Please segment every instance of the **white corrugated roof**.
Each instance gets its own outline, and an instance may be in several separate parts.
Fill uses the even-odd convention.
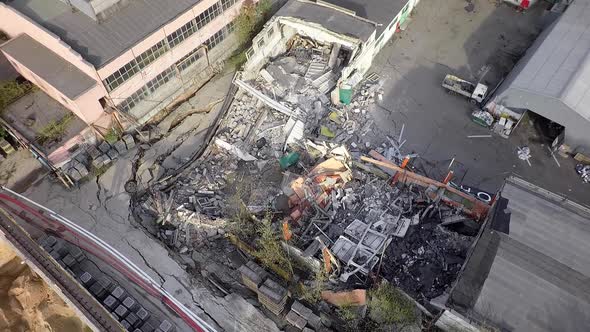
[[[542,95],[559,99],[586,119],[590,119],[590,0],[575,0],[553,26],[535,52],[512,83],[513,87],[533,92]]]

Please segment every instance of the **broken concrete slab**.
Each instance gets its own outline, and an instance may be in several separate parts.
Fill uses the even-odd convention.
[[[226,150],[235,156],[245,161],[253,161],[258,160],[257,158],[237,147],[218,138],[216,138],[214,142],[218,146]]]

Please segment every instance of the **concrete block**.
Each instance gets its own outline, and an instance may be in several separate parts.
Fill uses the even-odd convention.
[[[137,310],[136,314],[138,318],[142,321],[146,321],[149,318],[150,314],[144,308],[141,307]]]
[[[111,148],[110,144],[106,143],[108,142],[103,141],[98,147],[98,150],[102,152],[103,153],[107,153]]]
[[[58,248],[53,248],[49,253],[51,257],[52,257],[56,260],[59,260],[62,256]]]
[[[126,331],[130,330],[131,328],[131,324],[124,319],[125,320],[121,320],[121,322],[120,322],[122,326],[123,326]]]
[[[80,276],[79,278],[81,282],[85,287],[89,287],[90,284],[92,284],[93,277],[92,276],[89,272],[83,272]]]
[[[91,159],[95,159],[103,153],[94,145],[89,145],[86,149],[86,151]]]
[[[108,150],[106,154],[110,159],[111,160],[116,160],[118,158],[119,154],[119,153],[116,149],[112,148],[113,149]]]
[[[103,167],[105,160],[105,155],[102,155],[102,154],[94,158],[93,159],[91,163],[92,165],[95,169],[99,169],[99,168]]]
[[[112,295],[108,295],[103,302],[104,306],[110,311],[113,311],[119,304],[119,303]]]
[[[294,301],[294,302],[291,307],[291,310],[303,317],[307,317],[312,314],[313,314],[313,311],[310,309],[306,307],[298,301]]]
[[[127,147],[124,141],[120,140],[116,142],[115,142],[113,146],[116,151],[120,154],[125,154],[127,151]]]
[[[121,304],[116,307],[115,312],[120,318],[124,318],[128,313],[128,309],[123,305]]]
[[[132,297],[126,297],[123,301],[123,305],[130,310],[135,308],[136,302]]]
[[[82,179],[82,175],[74,168],[72,168],[67,171],[67,175],[75,182],[79,181]]]
[[[307,323],[307,320],[291,310],[285,317],[286,320],[292,325],[301,330],[304,328]]]
[[[163,320],[159,326],[158,329],[162,331],[163,332],[172,332],[173,330],[173,325],[167,320]]]
[[[70,267],[76,264],[77,264],[77,262],[75,258],[72,255],[68,254],[62,259],[66,266]]]
[[[84,165],[80,163],[76,163],[76,165],[74,167],[80,174],[83,178],[87,176],[89,173],[88,169]]]
[[[125,297],[126,293],[124,289],[122,287],[118,286],[116,286],[114,290],[112,291],[111,295],[117,299],[117,300],[122,301]]]
[[[140,325],[141,322],[135,314],[131,312],[132,313],[129,313],[125,319],[125,320],[129,322],[132,327],[136,327]]]
[[[317,330],[321,328],[322,324],[320,316],[319,316],[312,313],[308,316],[305,316],[307,319],[308,324]]]
[[[83,151],[79,153],[74,157],[74,160],[81,164],[85,165],[88,163],[89,155],[86,151]]]
[[[91,294],[93,294],[97,299],[101,300],[106,297],[106,295],[107,291],[102,283],[103,282],[97,281],[99,282],[96,282],[90,286],[89,290]]]
[[[80,262],[84,260],[85,258],[85,256],[82,250],[79,248],[75,246],[70,246],[68,249],[69,254],[78,262]]]
[[[122,139],[125,143],[128,150],[134,148],[136,144],[132,135],[128,134],[124,136],[123,135]]]

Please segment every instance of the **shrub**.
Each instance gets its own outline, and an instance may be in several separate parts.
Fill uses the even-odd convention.
[[[293,270],[290,259],[288,257],[286,250],[282,247],[279,236],[273,229],[272,226],[271,215],[267,214],[263,220],[258,224],[258,233],[259,237],[257,241],[257,248],[255,255],[261,262],[264,265],[270,268],[276,266],[284,270],[289,272],[292,277],[293,273]]]
[[[264,24],[269,17],[272,6],[271,0],[261,0],[256,4],[249,2],[245,2],[242,7],[239,14],[235,20],[235,29],[239,46],[241,49],[245,48],[252,39],[262,28]]]
[[[0,112],[13,102],[21,97],[31,91],[32,87],[31,83],[19,83],[15,81],[4,81],[0,83]]]
[[[368,305],[369,313],[369,317],[374,321],[381,324],[388,324],[411,323],[415,322],[417,319],[416,311],[414,303],[398,290],[389,283],[381,283],[377,288],[369,291],[369,300]]]
[[[37,135],[36,140],[39,144],[44,145],[51,142],[60,140],[64,136],[69,124],[74,117],[73,113],[68,113],[60,119],[51,121],[45,126],[41,129]]]
[[[114,128],[110,128],[108,132],[104,135],[104,139],[107,143],[111,144],[114,143],[119,140],[120,136],[120,135],[119,131]]]

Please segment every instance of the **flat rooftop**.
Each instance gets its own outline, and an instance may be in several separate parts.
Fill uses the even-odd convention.
[[[111,14],[107,20],[98,22],[58,0],[14,0],[6,3],[53,33],[58,36],[97,68],[100,68],[163,26],[191,8],[202,0],[130,0],[128,5]]]
[[[378,24],[376,28],[378,37],[393,20],[393,19],[402,9],[408,2],[408,0],[323,0],[326,2],[354,11],[356,15],[374,22]]]
[[[320,5],[310,2],[304,2],[295,0],[291,0],[281,8],[274,16],[291,17],[301,19],[311,23],[318,24],[331,31],[356,38],[366,42],[377,27],[371,23],[354,16],[330,7]]]
[[[7,42],[1,47],[2,51],[9,55],[21,63],[27,68],[47,82],[52,86],[56,88],[69,98],[74,99],[93,87],[98,83],[95,80],[49,49],[26,34],[22,34]]]
[[[28,140],[35,143],[46,155],[49,155],[61,147],[63,143],[79,134],[87,126],[82,120],[51,97],[40,90],[36,90],[18,99],[2,111],[1,118],[13,127]],[[67,116],[72,116],[61,138],[56,142],[47,142],[43,145],[38,143],[37,138],[44,128],[52,123],[58,122]]]
[[[447,305],[466,316],[492,323],[503,330],[516,331],[558,331],[570,332],[586,330],[590,323],[590,210],[518,178],[510,177],[504,186],[492,216],[473,250],[457,283],[451,294]]]

